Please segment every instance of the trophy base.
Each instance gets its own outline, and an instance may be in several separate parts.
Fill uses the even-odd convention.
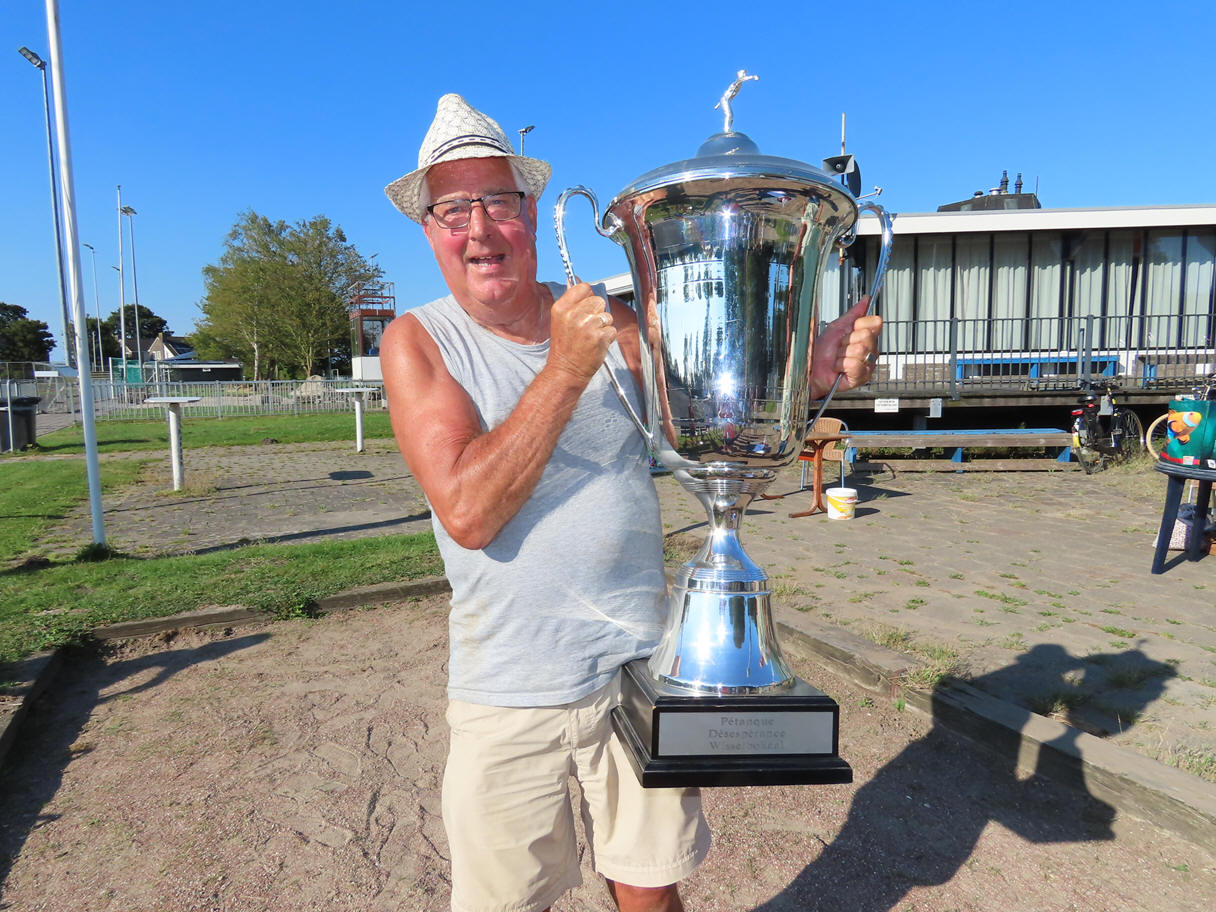
[[[700,787],[850,783],[853,778],[851,766],[838,755],[839,705],[820,691],[797,678],[791,687],[774,693],[759,695],[705,695],[651,679],[645,658],[625,664],[622,675],[622,702],[612,710],[612,723],[643,787]]]

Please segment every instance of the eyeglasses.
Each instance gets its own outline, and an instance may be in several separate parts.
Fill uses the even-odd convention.
[[[520,191],[510,191],[485,195],[479,198],[467,199],[460,198],[443,201],[426,207],[427,211],[433,216],[440,227],[447,229],[457,229],[466,227],[469,223],[474,203],[480,203],[487,217],[494,221],[505,221],[518,217],[521,211],[522,202],[527,193]]]

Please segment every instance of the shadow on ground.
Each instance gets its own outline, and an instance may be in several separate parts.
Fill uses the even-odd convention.
[[[933,694],[933,727],[926,736],[912,743],[858,790],[840,835],[780,893],[753,912],[826,912],[846,908],[853,912],[893,912],[911,888],[945,883],[974,858],[978,840],[989,823],[997,823],[1035,844],[1113,839],[1114,808],[1089,794],[1081,764],[1071,749],[1081,732],[1072,727],[1039,753],[1038,767],[1029,775],[1018,773],[1019,732],[1002,728],[984,740],[987,763],[968,762],[973,746],[950,732],[946,723],[959,712],[941,689]],[[989,694],[1022,691],[1031,677],[1041,686],[1044,673],[1057,676],[1060,688],[1067,687],[1067,673],[1085,663],[1057,646],[1041,646],[1022,654],[1015,663],[969,682]],[[1144,707],[1158,695],[1173,669],[1162,665],[1151,677],[1157,693],[1141,688],[1136,692]],[[1107,662],[1139,666],[1156,665],[1136,650],[1106,656]],[[967,770],[968,775],[954,776],[955,769]],[[1029,711],[1021,710],[1024,724],[1030,717]]]
[[[54,819],[41,812],[59,789],[64,770],[78,752],[89,749],[76,744],[96,706],[153,689],[187,667],[212,661],[265,641],[270,635],[262,633],[211,642],[196,648],[163,651],[108,665],[96,654],[88,650],[74,650],[67,656],[55,682],[54,695],[43,695],[30,710],[18,740],[10,752],[0,777],[0,885],[4,882],[30,831]],[[21,764],[21,754],[48,731],[57,733],[56,741],[39,744],[45,755],[41,764]],[[120,684],[130,678],[140,678],[140,683],[121,689]],[[14,776],[18,764],[31,773],[23,777]]]

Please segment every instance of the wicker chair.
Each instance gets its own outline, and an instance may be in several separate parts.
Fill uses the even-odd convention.
[[[835,446],[823,450],[823,462],[835,461],[840,463],[840,485],[844,486],[847,467],[846,455],[848,444],[847,438]],[[809,433],[820,434],[842,434],[847,435],[849,431],[847,424],[840,419],[834,418],[821,417],[812,426]],[[800,457],[801,461],[801,473],[800,488],[805,489],[807,468],[812,459]]]

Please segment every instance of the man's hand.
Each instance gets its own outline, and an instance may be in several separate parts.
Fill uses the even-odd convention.
[[[617,336],[611,312],[607,309],[605,299],[596,295],[588,283],[579,283],[569,288],[554,303],[550,312],[550,349],[548,357],[549,366],[569,373],[585,385],[604,361],[610,346]]]
[[[816,400],[826,395],[838,375],[843,373],[844,377],[837,391],[841,392],[864,385],[871,377],[877,359],[879,335],[882,327],[882,318],[876,315],[866,316],[870,298],[866,295],[851,309],[827,326],[815,342],[812,359],[811,395]]]

